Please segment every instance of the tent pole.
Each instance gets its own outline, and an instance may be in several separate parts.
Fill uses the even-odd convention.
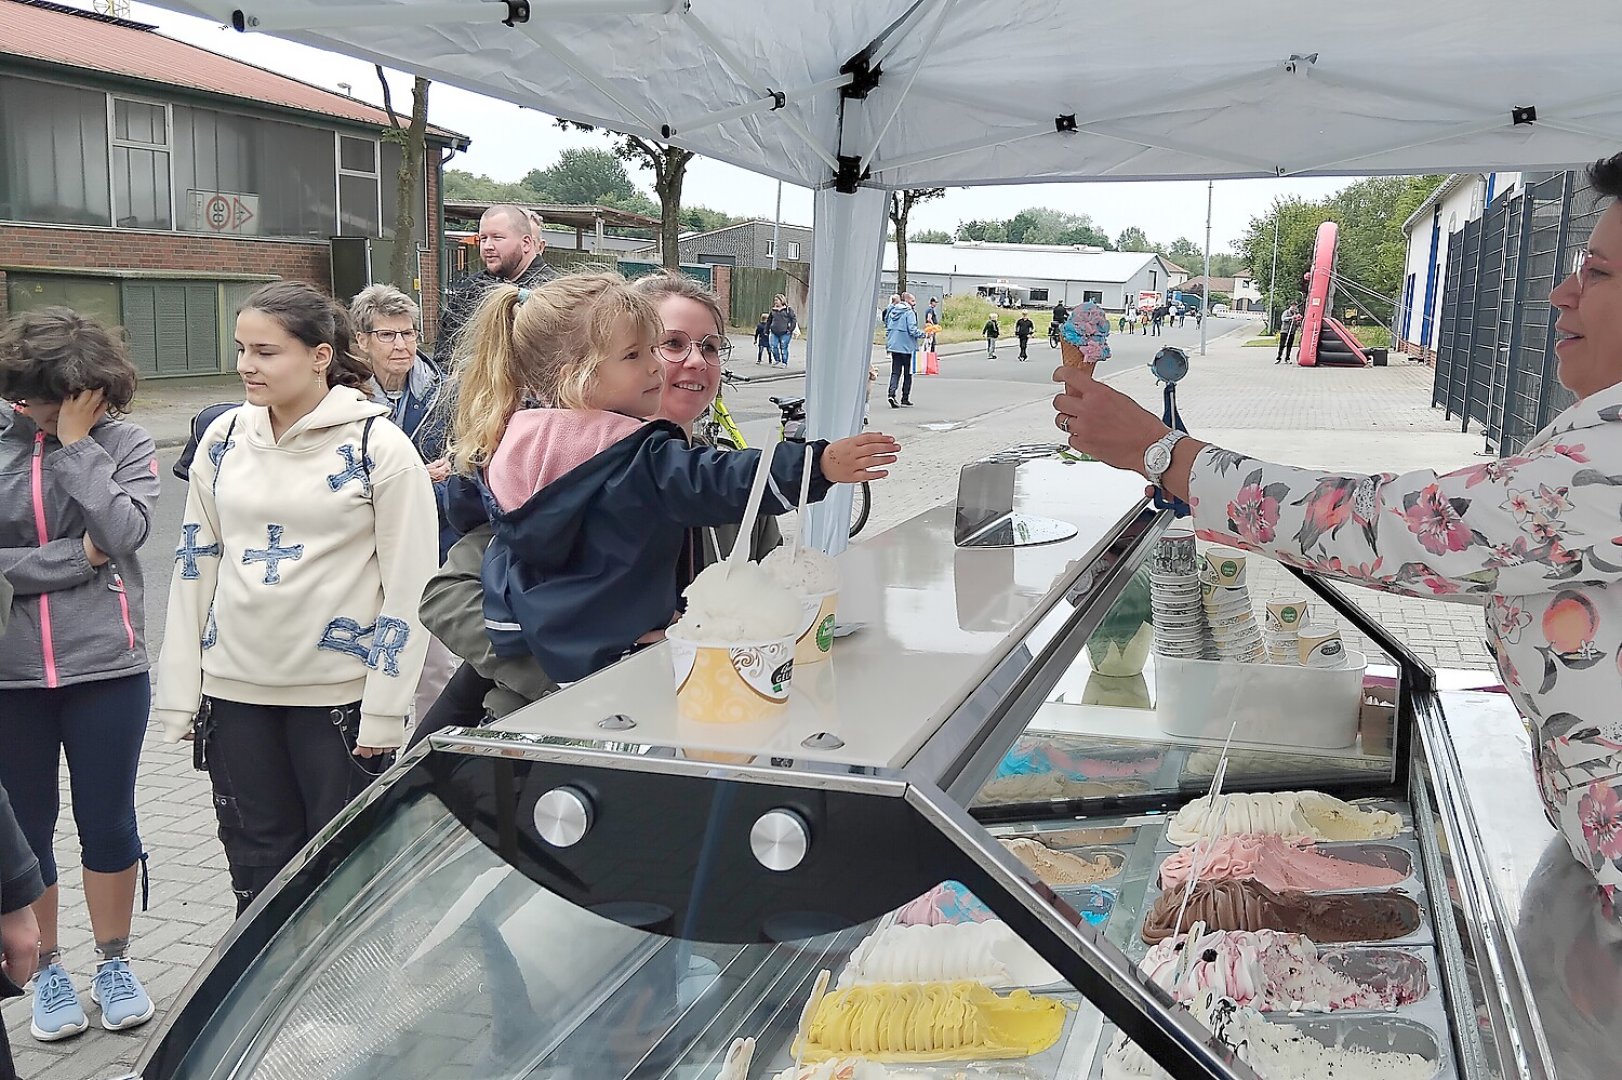
[[[1208,185],[1208,199],[1205,238],[1204,265],[1204,286],[1202,290],[1202,306],[1204,314],[1200,320],[1200,356],[1206,355],[1207,341],[1207,322],[1211,313],[1210,297],[1211,289],[1211,253],[1212,209],[1214,194],[1214,180],[1209,180]]]
[[[680,122],[667,125],[668,131],[667,138],[680,134],[688,134],[756,114],[778,110],[790,103],[842,88],[855,80],[853,75],[847,74],[804,87],[767,95],[738,106],[697,117],[691,122]]]
[[[752,74],[748,64],[729,46],[689,7],[685,15],[686,22],[732,74],[756,93],[765,96],[773,92]],[[838,158],[820,143],[799,119],[785,109],[781,113],[782,122],[802,140],[806,145],[830,170],[837,172],[839,168]]]
[[[388,10],[373,4],[330,5],[320,8],[296,7],[290,10],[270,10],[266,3],[263,8],[236,8],[223,20],[240,32],[271,33],[302,30],[360,28],[375,28],[387,20]],[[481,0],[480,3],[439,3],[412,7],[412,21],[422,25],[463,24],[481,22],[499,23],[508,17],[508,6],[500,0]]]
[[[903,42],[909,38],[912,30],[926,17],[930,6],[929,0],[916,0],[908,13],[882,33],[868,47],[879,46],[872,54],[869,61],[870,67],[879,67]]]
[[[929,55],[931,49],[938,38],[957,0],[938,0],[938,9],[935,21],[927,35],[912,70],[873,141],[872,147],[862,159],[857,171],[858,176],[870,165],[904,104]]]

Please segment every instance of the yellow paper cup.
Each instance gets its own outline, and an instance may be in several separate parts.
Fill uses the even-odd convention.
[[[1237,588],[1246,584],[1246,555],[1234,548],[1210,548],[1205,554],[1208,575],[1211,584],[1224,588]]]
[[[796,642],[791,638],[759,643],[697,643],[668,632],[676,686],[678,714],[682,719],[710,723],[748,723],[777,718],[787,711]]]
[[[797,666],[826,661],[831,653],[836,616],[838,590],[826,593],[801,596],[801,620],[798,629],[794,659]]]

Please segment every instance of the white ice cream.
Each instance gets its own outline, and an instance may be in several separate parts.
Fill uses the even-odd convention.
[[[728,578],[726,562],[718,562],[701,571],[683,593],[688,603],[686,612],[671,629],[671,633],[688,641],[703,644],[776,641],[794,636],[799,623],[800,602],[797,596],[765,572],[758,563],[746,562],[736,567]]]
[[[836,560],[817,549],[802,548],[792,556],[787,546],[782,546],[768,553],[760,565],[777,581],[798,595],[813,596],[836,591],[840,588],[840,574]]]
[[[840,989],[859,984],[880,983],[977,981],[993,988],[1016,986],[1042,986],[1058,982],[1061,976],[1003,922],[994,920],[978,923],[904,926],[894,925],[871,933],[854,951],[836,986]]]

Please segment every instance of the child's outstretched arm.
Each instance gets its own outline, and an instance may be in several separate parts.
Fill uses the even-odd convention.
[[[687,526],[730,524],[742,521],[760,450],[727,451],[690,447],[673,439],[649,446],[640,483],[646,503],[666,518]],[[894,462],[900,447],[892,437],[877,433],[866,433],[832,443],[811,442],[813,473],[810,488],[810,501],[820,501],[833,483],[853,483],[885,477],[885,466]],[[784,442],[775,446],[769,478],[760,512],[770,515],[785,514],[795,507],[805,460],[805,444]]]

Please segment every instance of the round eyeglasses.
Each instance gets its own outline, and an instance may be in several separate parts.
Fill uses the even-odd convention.
[[[731,357],[732,345],[728,339],[715,335],[708,335],[701,339],[695,340],[682,333],[667,333],[659,341],[655,347],[661,359],[668,363],[675,364],[685,362],[696,345],[703,360],[710,366],[721,366]]]

